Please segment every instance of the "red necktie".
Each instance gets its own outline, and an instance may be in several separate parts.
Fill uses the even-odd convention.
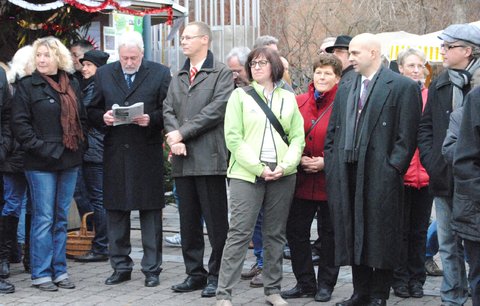
[[[195,67],[192,67],[190,70],[190,83],[193,83],[193,81],[198,71],[199,70]]]

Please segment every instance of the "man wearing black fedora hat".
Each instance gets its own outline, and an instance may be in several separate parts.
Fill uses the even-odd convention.
[[[106,213],[103,204],[103,144],[104,132],[96,128],[90,127],[88,130],[88,137],[89,147],[83,157],[82,172],[82,176],[79,175],[77,184],[82,184],[85,186],[86,198],[94,213],[93,218],[93,223],[95,227],[95,236],[92,242],[91,250],[85,255],[75,257],[75,260],[81,262],[96,262],[108,260],[108,241],[106,227]],[[82,65],[83,85],[83,97],[82,101],[85,107],[89,106],[92,100],[95,85],[94,78],[97,68],[105,65],[109,57],[109,54],[99,50],[90,50],[84,54],[83,58],[79,60]]]
[[[332,53],[340,59],[342,63],[342,69],[343,69],[342,73],[341,82],[339,83],[339,87],[343,83],[349,80],[354,76],[353,67],[349,60],[349,44],[353,37],[346,35],[339,35],[336,39],[333,45],[324,49],[328,53]]]

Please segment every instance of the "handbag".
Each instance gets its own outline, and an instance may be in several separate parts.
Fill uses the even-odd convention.
[[[246,86],[242,88],[242,89],[255,100],[267,117],[271,124],[279,134],[284,142],[288,145],[289,145],[288,137],[285,132],[281,124],[275,115],[268,106],[261,98],[252,86]]]

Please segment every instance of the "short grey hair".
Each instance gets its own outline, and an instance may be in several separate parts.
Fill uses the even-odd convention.
[[[253,47],[253,49],[254,49],[265,46],[271,45],[273,44],[278,45],[279,40],[273,36],[265,35],[257,38]]]
[[[248,47],[235,47],[227,54],[226,59],[227,62],[232,58],[236,57],[241,65],[244,66],[247,61],[248,55],[251,51]]]
[[[463,44],[472,49],[472,57],[475,58],[480,58],[480,46],[474,44],[466,41],[462,41]]]
[[[135,47],[139,48],[143,53],[144,49],[144,44],[142,35],[138,32],[134,31],[128,31],[130,32],[126,32],[119,37],[118,44],[118,50],[122,47],[124,46],[129,47]]]
[[[416,55],[422,62],[424,65],[426,62],[426,57],[424,53],[419,49],[411,48],[407,48],[409,49],[405,49],[400,52],[397,57],[397,63],[399,66],[403,66],[407,57],[408,57],[411,55]]]

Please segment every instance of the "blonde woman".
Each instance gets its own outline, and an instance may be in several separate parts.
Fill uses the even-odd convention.
[[[66,249],[67,217],[77,177],[78,167],[81,163],[86,141],[85,133],[86,123],[86,115],[84,107],[80,100],[80,91],[78,82],[72,77],[73,63],[68,49],[55,37],[44,37],[36,40],[33,45],[33,59],[35,70],[32,75],[19,80],[12,108],[12,128],[16,139],[25,149],[24,167],[32,199],[32,216],[31,235],[35,238],[31,242],[31,261],[32,285],[44,291],[57,291],[58,287],[71,290],[76,287],[68,277],[66,259]]]

